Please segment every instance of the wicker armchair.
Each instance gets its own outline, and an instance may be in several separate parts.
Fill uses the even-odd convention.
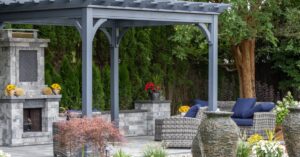
[[[201,108],[198,113],[196,118],[192,118],[176,116],[164,119],[156,119],[155,122],[155,140],[159,141],[163,141],[164,145],[164,146],[168,147],[179,148],[189,148],[192,146],[192,142],[194,138],[197,133],[197,131],[202,119],[203,113],[206,109],[207,108]]]
[[[263,138],[267,138],[266,131],[267,130],[271,130],[271,131],[275,130],[275,115],[276,117],[275,113],[271,112],[258,112],[254,114],[253,122],[253,126],[250,127],[240,126],[239,127],[242,133],[245,133],[248,137],[256,133],[260,134],[261,135],[265,137]]]

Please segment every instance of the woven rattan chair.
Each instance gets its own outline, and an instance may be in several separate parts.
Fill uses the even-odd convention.
[[[192,146],[192,142],[194,138],[197,133],[197,131],[202,119],[203,113],[206,109],[206,107],[204,108],[200,108],[196,118],[192,118],[176,116],[164,119],[157,119],[155,122],[155,140],[162,141],[163,141],[165,147],[180,148],[189,148]]]

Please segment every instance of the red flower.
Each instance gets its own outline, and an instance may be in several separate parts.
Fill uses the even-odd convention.
[[[156,85],[152,82],[147,82],[149,83],[146,83],[144,90],[148,92],[158,92],[160,90],[160,86]]]
[[[153,91],[154,90],[154,86],[155,86],[153,82],[148,82],[145,86],[145,91],[152,90]]]

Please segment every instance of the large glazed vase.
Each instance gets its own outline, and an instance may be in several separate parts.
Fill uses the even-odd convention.
[[[206,117],[202,122],[200,126],[200,135],[202,143],[204,157],[236,157],[237,148],[239,135],[239,129],[235,123],[231,118],[232,112],[215,112],[207,111],[206,113],[205,111]]]
[[[283,132],[286,146],[288,154],[291,157],[300,157],[300,107],[292,107],[294,108],[289,108],[290,112],[287,116],[283,122],[282,127],[283,125]]]

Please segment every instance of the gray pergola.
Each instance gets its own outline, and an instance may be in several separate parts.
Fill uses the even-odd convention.
[[[209,101],[209,110],[214,112],[217,108],[218,48],[218,15],[230,7],[228,4],[212,3],[192,2],[172,0],[0,0],[0,28],[3,28],[4,23],[44,25],[52,25],[75,26],[79,31],[82,41],[82,111],[85,116],[92,117],[92,41],[98,29],[102,30],[108,38],[110,44],[111,58],[111,120],[118,125],[119,119],[119,46],[122,38],[130,26],[131,27],[157,26],[168,25],[194,24],[199,27],[206,37],[209,45]]]

